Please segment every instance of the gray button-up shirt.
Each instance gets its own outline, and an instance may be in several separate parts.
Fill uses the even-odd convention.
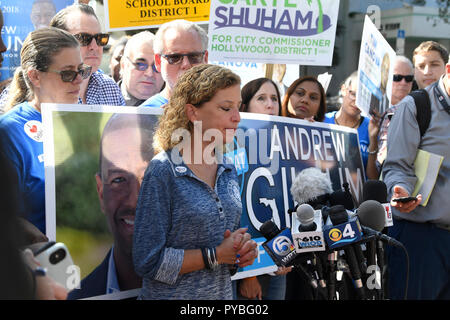
[[[428,222],[446,225],[450,225],[450,116],[442,106],[433,90],[433,84],[425,88],[429,94],[431,106],[431,119],[429,127],[422,138],[416,118],[416,107],[412,97],[407,96],[399,103],[388,130],[388,141],[387,156],[383,170],[383,177],[391,198],[393,186],[398,185],[403,187],[411,194],[414,189],[417,179],[414,173],[414,162],[418,148],[444,157],[432,194],[426,207],[419,206],[410,213],[402,213],[394,209],[393,214],[397,217],[416,222]],[[443,76],[438,83],[438,87],[449,105],[450,98],[443,84]]]

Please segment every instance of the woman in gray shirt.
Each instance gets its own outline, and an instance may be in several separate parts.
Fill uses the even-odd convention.
[[[226,68],[212,65],[200,65],[192,68],[180,77],[165,110],[154,138],[155,152],[160,152],[150,163],[143,180],[137,205],[133,249],[133,259],[136,271],[144,279],[140,299],[232,299],[230,270],[237,266],[242,267],[252,264],[257,255],[256,245],[244,228],[239,228],[242,206],[236,172],[233,164],[224,162],[223,151],[224,144],[231,143],[240,120],[239,107],[241,102],[240,87],[240,78]]]

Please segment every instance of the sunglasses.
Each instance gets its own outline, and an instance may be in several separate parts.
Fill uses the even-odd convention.
[[[90,66],[85,65],[85,66],[77,71],[69,70],[58,71],[54,70],[47,70],[47,72],[57,73],[61,76],[61,80],[64,82],[73,82],[77,77],[79,75],[84,79],[88,78],[89,77],[91,73],[92,67]]]
[[[149,68],[149,64],[144,62],[138,62],[140,61],[134,62],[128,57],[127,58],[134,66],[137,70],[141,71],[145,71]],[[153,63],[151,66],[153,72],[155,73],[159,73],[156,68],[155,64]]]
[[[181,63],[181,62],[185,56],[188,58],[190,64],[198,64],[202,62],[205,51],[201,52],[195,52],[184,54],[177,54],[179,53],[171,54],[161,54],[162,57],[166,59],[169,64],[174,65]]]
[[[399,82],[403,80],[401,79],[405,79],[406,83],[407,81],[408,83],[413,81],[414,77],[413,75],[409,75],[403,76],[405,75],[394,74],[393,77],[393,81],[395,82]]]
[[[93,38],[95,38],[97,45],[102,47],[107,45],[109,40],[109,34],[101,33],[99,33],[92,35],[88,33],[80,33],[74,35],[75,37],[79,42],[82,46],[87,46],[91,43]]]

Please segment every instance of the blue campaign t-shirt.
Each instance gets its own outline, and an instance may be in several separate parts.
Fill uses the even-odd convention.
[[[27,101],[18,105],[0,117],[0,138],[3,152],[8,159],[10,159],[17,172],[19,196],[21,200],[21,204],[22,215],[45,234],[45,191],[43,145],[43,130],[41,113],[31,106]]]
[[[169,102],[168,101],[168,100],[160,94],[157,94],[149,98],[140,105],[140,107],[161,107]]]
[[[359,127],[357,128],[362,159],[365,170],[366,170],[368,159],[369,153],[369,147],[370,141],[368,127],[369,127],[370,119],[362,116],[363,120]],[[326,113],[325,116],[324,123],[327,123],[336,124],[335,120],[335,116],[337,111],[333,111],[333,112]]]

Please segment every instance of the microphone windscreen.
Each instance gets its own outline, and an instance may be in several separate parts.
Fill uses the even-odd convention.
[[[381,203],[387,203],[387,189],[386,185],[383,181],[377,180],[368,180],[364,183],[363,188],[363,202],[367,200],[373,200],[377,201]]]
[[[314,222],[314,211],[313,207],[308,204],[301,204],[297,209],[296,214],[298,219],[302,225],[306,225],[310,224]]]
[[[294,200],[298,202],[299,204],[306,203],[323,195],[333,192],[331,182],[326,173],[321,172],[321,170],[315,167],[311,167],[301,171],[294,179],[290,188],[291,194]]]
[[[331,206],[338,205],[342,205],[348,210],[354,210],[355,208],[352,196],[349,192],[339,190],[332,193],[329,198],[330,200],[330,204]]]
[[[260,233],[268,240],[270,240],[274,238],[280,231],[280,230],[276,224],[273,221],[269,220],[268,220],[261,225],[260,229]]]
[[[344,206],[342,205],[335,205],[330,208],[328,212],[330,218],[333,225],[337,225],[348,221],[348,214]]]
[[[383,206],[380,202],[373,200],[367,200],[362,203],[358,209],[358,217],[361,224],[374,230],[381,232],[385,225],[385,210]]]

